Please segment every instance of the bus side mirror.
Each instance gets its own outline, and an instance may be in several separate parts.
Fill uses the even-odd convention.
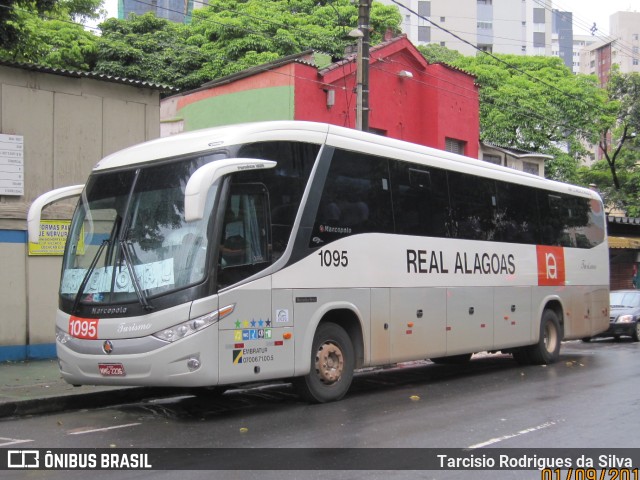
[[[33,201],[29,209],[27,217],[28,238],[30,243],[39,244],[40,225],[41,213],[45,206],[53,202],[80,195],[84,189],[84,185],[76,185],[61,188],[50,191],[41,195]]]
[[[218,160],[207,164],[197,169],[189,179],[186,186],[184,207],[185,219],[188,222],[200,220],[204,217],[204,212],[206,200],[209,189],[223,176],[234,172],[272,168],[276,166],[277,162],[268,160],[245,158],[231,158],[233,159]]]

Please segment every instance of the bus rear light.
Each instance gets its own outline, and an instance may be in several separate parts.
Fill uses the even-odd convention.
[[[283,339],[288,340],[292,338],[292,333],[290,332],[286,332],[284,333],[283,334]]]
[[[236,304],[232,304],[216,311],[209,313],[155,333],[152,335],[166,342],[172,342],[188,336],[216,323],[223,318],[232,313]]]

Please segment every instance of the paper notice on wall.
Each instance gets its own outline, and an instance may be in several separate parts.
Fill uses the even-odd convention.
[[[24,159],[23,157],[24,137],[20,135],[14,135],[0,134],[0,195],[5,195],[20,196],[24,195]]]

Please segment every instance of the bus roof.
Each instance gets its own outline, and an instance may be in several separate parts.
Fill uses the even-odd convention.
[[[93,167],[94,172],[130,166],[175,157],[198,153],[205,154],[228,146],[265,141],[299,141],[333,146],[381,156],[494,178],[500,180],[570,193],[591,198],[600,198],[596,191],[551,180],[524,172],[457,154],[437,149],[335,125],[303,121],[268,121],[230,125],[198,130],[161,138],[142,143],[111,154],[104,158]]]

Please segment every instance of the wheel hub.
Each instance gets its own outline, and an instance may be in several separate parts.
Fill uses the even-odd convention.
[[[344,357],[340,348],[334,344],[328,342],[320,346],[316,355],[315,366],[316,372],[320,380],[325,384],[332,384],[338,381],[342,375],[344,368]]]
[[[551,324],[547,324],[544,333],[544,344],[547,351],[551,353],[555,350],[558,340],[556,331]]]

